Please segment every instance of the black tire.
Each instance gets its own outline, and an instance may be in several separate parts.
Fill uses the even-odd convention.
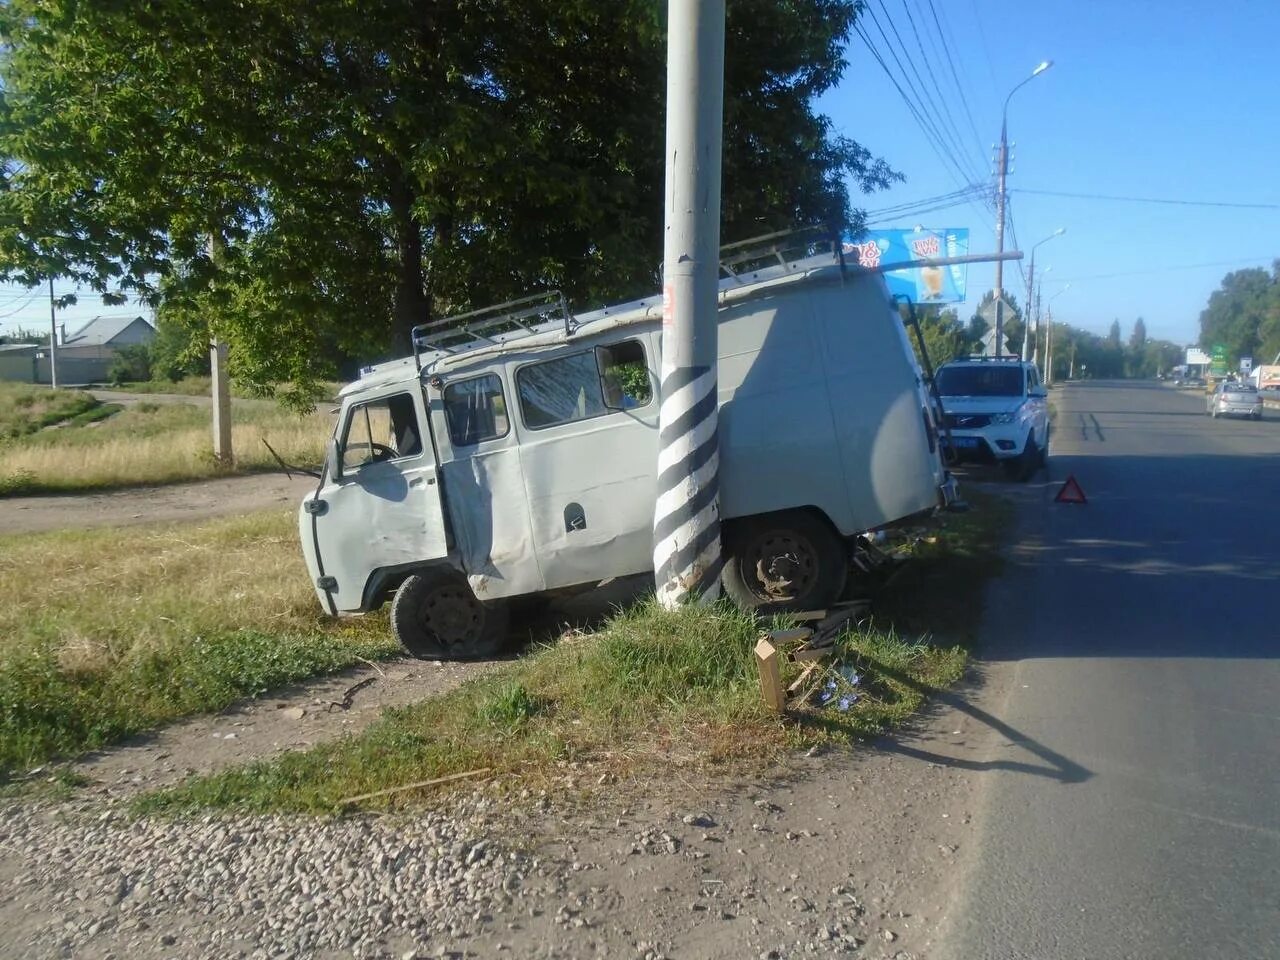
[[[1034,432],[1029,434],[1023,450],[1016,458],[1012,458],[1003,462],[1003,467],[1008,478],[1017,482],[1028,482],[1043,464],[1044,457],[1036,444]]]
[[[836,601],[843,592],[849,572],[849,559],[844,544],[826,522],[807,511],[787,511],[762,517],[739,521],[727,529],[724,544],[724,564],[721,581],[725,593],[739,608],[767,613],[821,609]]]
[[[409,576],[397,590],[390,611],[392,629],[403,650],[413,658],[437,660],[469,660],[490,657],[501,651],[507,640],[508,610],[505,601],[483,603],[476,598],[464,576],[452,570],[432,570]]]

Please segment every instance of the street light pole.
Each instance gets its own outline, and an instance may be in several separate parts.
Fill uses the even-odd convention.
[[[717,385],[718,298],[724,67],[725,0],[669,0],[668,36],[663,318],[656,501],[654,510],[653,555],[658,602],[668,609],[689,601],[711,601],[718,595],[721,560],[718,487]]]
[[[1044,380],[1047,385],[1051,385],[1053,381],[1053,370],[1052,366],[1053,360],[1053,326],[1052,301],[1070,289],[1071,284],[1067,283],[1063,288],[1051,297],[1049,301],[1044,370]]]
[[[1028,296],[1027,313],[1022,344],[1021,359],[1025,361],[1029,360],[1029,340],[1031,332],[1031,324],[1033,303],[1031,302],[1035,291],[1035,251],[1037,247],[1065,233],[1065,227],[1060,227],[1047,237],[1031,246],[1031,250],[1028,273]],[[1036,326],[1036,333],[1038,336],[1038,308],[1035,312]]]
[[[1012,89],[1006,98],[1002,112],[1001,134],[998,157],[998,173],[996,238],[997,254],[1003,253],[1007,198],[1006,183],[1008,163],[1007,116],[1009,102],[1015,92],[1031,80],[1052,66],[1053,61],[1042,61],[1031,74]],[[996,357],[1004,353],[1002,304],[1003,290],[1003,261],[997,258],[995,268],[995,283],[994,290],[996,321],[995,330],[996,334],[995,341]]]

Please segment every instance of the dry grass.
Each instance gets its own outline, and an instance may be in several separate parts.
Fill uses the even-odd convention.
[[[329,413],[295,414],[266,401],[236,404],[233,408],[233,448],[237,457],[233,470],[220,465],[212,458],[210,409],[188,404],[158,404],[146,402],[132,406],[101,422],[46,431],[0,444],[0,495],[93,489],[174,482],[238,472],[275,468],[275,462],[262,441],[266,439],[289,463],[315,465],[322,459],[324,443],[332,427]]]
[[[347,666],[358,656],[382,656],[394,649],[383,617],[334,622],[324,618],[308,581],[290,512],[273,512],[196,524],[0,537],[0,698],[0,770],[36,762],[48,756],[94,747],[185,714],[220,707],[237,698],[312,674]]]

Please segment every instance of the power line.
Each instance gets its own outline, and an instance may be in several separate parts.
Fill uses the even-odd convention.
[[[935,110],[949,127],[953,138],[952,142],[969,163],[973,162],[962,144],[963,138],[951,115],[951,111],[947,106],[946,99],[932,67],[932,58],[925,53],[920,33],[907,0],[901,0],[904,13],[905,13],[923,63],[937,97]],[[978,157],[982,158],[983,154],[979,143]]]
[[[1173,198],[1162,198],[1108,195],[1022,188],[1013,188],[1009,192],[1080,199],[1108,201],[1223,208],[1280,210],[1280,203],[1258,203],[1192,200]]]
[[[933,0],[927,0],[930,12],[932,16],[943,51],[958,92],[961,104],[980,156],[985,156],[982,139],[978,132],[965,92],[964,85],[961,80],[944,29]]]
[[[865,212],[871,215],[881,215],[902,212],[925,205],[929,205],[944,201],[958,200],[962,202],[974,195],[987,192],[987,188],[978,185],[974,185],[963,189],[939,195],[887,205],[881,208],[870,209]]]
[[[966,171],[954,155],[953,148],[947,144],[947,139],[939,130],[924,104],[924,99],[914,85],[908,72],[875,12],[874,7],[865,6],[891,57],[897,65],[902,77],[912,94],[908,95],[865,31],[855,21],[855,28],[899,93],[944,163],[949,163],[959,176],[958,185],[974,182],[975,178],[971,171]],[[890,20],[890,26],[896,34],[896,28]]]
[[[1057,282],[1073,282],[1091,280],[1109,279],[1195,269],[1215,267],[1239,267],[1272,261],[1278,259],[1273,255],[1237,260],[1207,262],[1170,266],[1133,271],[1065,278],[1058,278]]]
[[[903,88],[860,24],[855,23],[853,28],[896,90],[923,133],[927,142],[954,183],[962,189],[968,178],[955,162],[939,144],[936,134],[932,132],[929,123],[920,113],[913,101]],[[946,167],[949,161],[952,167]]]

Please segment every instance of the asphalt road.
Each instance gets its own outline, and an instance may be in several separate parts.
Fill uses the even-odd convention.
[[[1280,411],[1268,410],[1264,422],[1209,420],[1202,395],[1155,384],[1069,384],[1054,394],[1058,412],[1048,474],[1022,493],[1020,547],[989,599],[983,656],[997,682],[984,705],[991,716],[974,806],[977,830],[947,923],[932,955],[947,960],[1094,958],[1280,958]],[[1090,502],[1082,506],[1054,504],[1052,497],[1068,473],[1078,478]]]

